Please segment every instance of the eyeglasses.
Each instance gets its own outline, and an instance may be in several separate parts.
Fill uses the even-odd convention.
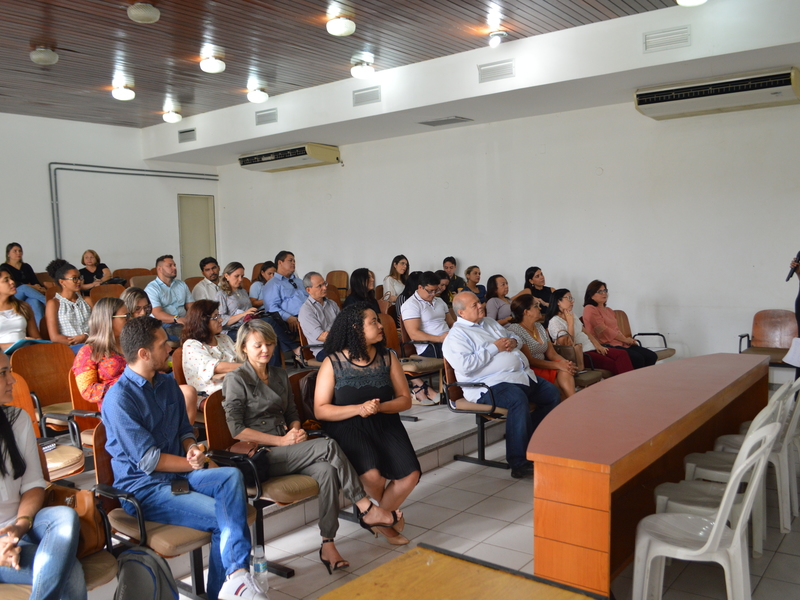
[[[294,281],[293,279],[287,279],[287,281],[291,284],[294,289],[298,289],[297,285]]]
[[[131,313],[127,313],[123,315],[112,315],[112,319],[115,318],[122,318],[129,319],[131,315],[129,314]]]
[[[569,301],[573,301],[575,300],[574,297],[570,296],[565,296],[562,298]]]
[[[222,316],[218,314],[218,315],[210,317],[210,320],[221,322],[222,322],[223,318]]]
[[[423,288],[426,294],[431,295],[435,294],[439,289],[438,286],[436,288],[432,290],[427,288]]]
[[[139,307],[134,310],[134,314],[138,314],[140,313],[143,315],[147,315],[151,314],[152,310],[152,305],[148,304],[141,307]]]
[[[603,290],[599,290],[595,293],[602,294],[608,294],[609,292],[609,290],[607,289],[601,289]]]
[[[64,278],[65,281],[71,281],[76,283],[84,280],[83,276],[78,276],[76,277],[68,278]]]

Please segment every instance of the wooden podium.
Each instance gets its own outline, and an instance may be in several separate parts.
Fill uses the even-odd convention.
[[[666,363],[616,376],[586,389],[555,408],[539,426],[529,443],[527,457],[534,462],[534,575],[609,597],[611,581],[633,558],[636,526],[644,516],[655,512],[653,490],[659,483],[684,479],[683,457],[691,452],[712,450],[716,436],[738,432],[741,421],[752,419],[768,400],[768,357],[738,354],[715,354]]]

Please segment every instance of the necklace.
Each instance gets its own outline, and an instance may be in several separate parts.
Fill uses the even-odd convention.
[[[541,341],[539,337],[537,328],[536,328],[534,324],[533,330],[522,323],[519,324],[538,342],[541,343]]]

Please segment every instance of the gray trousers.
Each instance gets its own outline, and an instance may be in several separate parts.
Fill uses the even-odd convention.
[[[303,474],[311,477],[319,484],[319,527],[323,538],[334,538],[339,527],[338,518],[339,509],[338,500],[339,489],[354,503],[363,498],[366,494],[357,474],[339,446],[334,440],[327,438],[318,438],[297,444],[270,448],[269,459],[269,473],[270,477],[292,474]]]

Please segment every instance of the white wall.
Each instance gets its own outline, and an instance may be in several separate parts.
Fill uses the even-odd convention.
[[[461,128],[341,147],[344,165],[273,174],[250,173],[232,165],[220,168],[218,212],[219,261],[240,260],[249,266],[284,249],[296,252],[299,273],[369,266],[381,281],[394,254],[406,253],[413,269],[438,269],[445,254],[456,255],[460,269],[474,263],[481,267],[484,279],[499,271],[509,279],[513,293],[521,288],[525,267],[536,264],[543,268],[549,285],[568,287],[581,299],[587,283],[595,277],[605,280],[611,289],[610,306],[627,310],[635,331],[662,331],[681,356],[736,351],[737,334],[749,331],[753,312],[767,307],[792,309],[797,283],[783,284],[790,258],[799,250],[796,225],[800,172],[796,167],[800,109],[788,107],[659,122],[643,117],[627,104]]]
[[[0,222],[0,245],[3,250],[8,242],[17,241],[23,246],[26,261],[37,271],[43,271],[47,263],[55,257],[48,165],[51,161],[131,168],[214,173],[214,168],[141,160],[141,131],[136,129],[5,114],[0,114],[0,199],[4,217]],[[111,269],[129,267],[152,267],[156,256],[169,253],[179,256],[177,213],[177,194],[217,194],[216,182],[62,171],[57,175],[61,218],[63,257],[78,266],[84,249],[94,248]]]

